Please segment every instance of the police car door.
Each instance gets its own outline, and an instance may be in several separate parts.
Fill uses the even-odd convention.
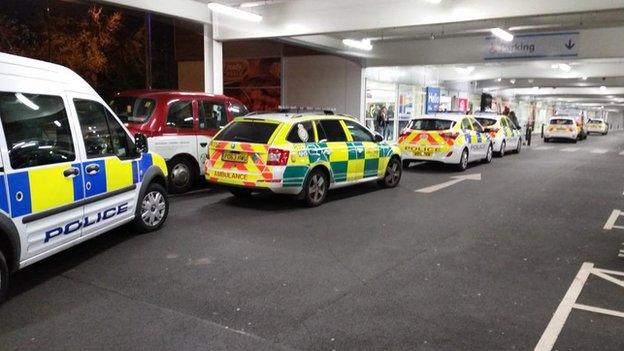
[[[0,92],[0,116],[4,138],[0,138],[4,175],[0,175],[0,208],[3,213],[9,214],[20,235],[22,261],[39,256],[73,240],[80,239],[84,208],[81,202],[83,198],[82,174],[80,168],[81,157],[78,148],[79,133],[74,120],[70,120],[65,97],[55,93],[41,94],[13,92]]]
[[[349,176],[351,180],[355,180],[364,178],[377,177],[379,172],[379,145],[375,143],[373,134],[368,130],[355,121],[342,120],[350,134],[352,140],[349,144]]]
[[[132,159],[137,157],[133,141],[117,119],[104,104],[85,97],[74,96],[73,102],[82,135],[83,159],[82,168],[84,176],[84,187],[85,197],[88,202],[85,207],[85,219],[83,227],[83,235],[95,235],[133,219],[135,210],[138,182],[138,167],[136,161]]]
[[[476,149],[478,150],[478,154],[480,158],[486,157],[488,145],[489,145],[489,140],[485,131],[481,124],[474,118],[470,118],[470,122],[472,123],[474,136],[473,141],[476,140]]]

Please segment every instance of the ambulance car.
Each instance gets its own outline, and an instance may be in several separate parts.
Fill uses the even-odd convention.
[[[576,143],[580,136],[580,131],[577,125],[574,117],[555,116],[549,119],[547,126],[544,129],[544,141],[549,142],[555,140],[567,140],[572,141]]]
[[[454,165],[460,172],[467,169],[469,162],[480,161],[487,163],[491,163],[493,152],[493,144],[489,134],[485,131],[481,125],[474,117],[461,114],[436,114],[412,119],[400,134],[399,143],[404,167],[408,167],[411,162],[430,161]]]
[[[400,182],[402,172],[399,148],[388,143],[378,134],[372,132],[351,117],[307,112],[295,113],[257,114],[237,118],[214,137],[209,147],[205,174],[208,182],[227,186],[235,196],[244,197],[255,191],[270,191],[274,193],[297,195],[310,207],[322,204],[329,189],[377,180],[382,187],[393,188]]]
[[[503,115],[483,113],[477,113],[474,117],[484,128],[487,133],[488,133],[493,144],[493,151],[501,157],[502,157],[508,152],[520,153],[522,146],[522,134],[520,128],[513,123],[509,118]]]
[[[587,130],[588,134],[591,133],[595,133],[605,135],[609,134],[608,133],[608,129],[609,129],[608,125],[604,120],[600,119],[593,119],[588,122],[587,126]]]
[[[159,229],[165,221],[168,213],[167,182],[167,169],[164,159],[157,154],[142,152],[121,122],[92,88],[75,73],[64,67],[36,60],[0,53],[0,300],[6,296],[10,273],[27,266],[121,225],[132,222],[137,231],[147,232]],[[137,144],[145,143],[145,138],[136,137]]]

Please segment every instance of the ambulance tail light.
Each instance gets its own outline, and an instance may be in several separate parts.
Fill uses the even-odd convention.
[[[291,151],[274,148],[269,148],[268,153],[268,158],[267,165],[272,166],[286,166],[288,162],[290,154],[290,152]]]
[[[459,135],[459,133],[457,132],[441,132],[440,135],[444,138],[456,139]]]

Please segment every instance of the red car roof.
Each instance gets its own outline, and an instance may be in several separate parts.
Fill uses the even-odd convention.
[[[130,96],[135,97],[159,97],[173,99],[185,96],[203,97],[207,97],[218,100],[225,101],[229,100],[237,102],[242,104],[239,100],[223,95],[219,95],[211,94],[203,92],[192,92],[186,91],[168,90],[150,89],[152,90],[144,89],[137,89],[135,90],[131,90],[119,92],[115,94],[115,97],[126,97]]]

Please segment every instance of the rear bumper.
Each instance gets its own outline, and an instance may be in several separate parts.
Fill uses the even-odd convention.
[[[604,133],[606,132],[606,128],[588,128],[587,131],[589,133]]]
[[[545,132],[544,134],[544,138],[547,139],[553,138],[556,139],[567,139],[574,140],[578,138],[578,132]]]
[[[413,161],[439,162],[450,164],[455,164],[459,163],[461,155],[460,149],[456,148],[451,148],[450,150],[443,152],[433,153],[429,156],[424,155],[412,152],[408,150],[402,149],[401,152],[401,156],[402,160]]]
[[[278,194],[298,195],[302,190],[302,186],[298,185],[291,186],[290,184],[284,186],[283,172],[277,172],[274,168],[273,175],[270,179],[266,179],[258,174],[239,172],[232,170],[225,170],[213,168],[206,168],[205,178],[209,183],[229,187],[235,187],[251,189],[257,191],[267,191]]]

